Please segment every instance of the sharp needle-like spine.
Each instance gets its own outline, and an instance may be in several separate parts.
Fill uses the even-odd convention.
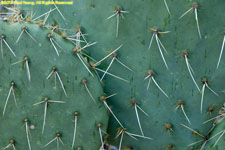
[[[171,14],[169,8],[167,4],[166,0],[164,0],[165,5],[169,14],[170,16]]]
[[[15,58],[16,56],[16,55],[13,51],[9,45],[4,38],[3,41],[11,52],[14,56]]]
[[[197,8],[194,8],[195,13],[195,17],[198,31],[200,39],[201,39],[201,34],[198,20]]]
[[[207,83],[205,83],[207,88],[214,94],[217,96],[219,96],[213,89],[209,87]]]
[[[133,134],[135,133],[126,132],[129,136],[133,136],[146,139],[151,140],[152,140],[152,138],[141,135]],[[136,138],[136,140],[137,140],[137,139]]]
[[[11,147],[13,145],[11,143],[9,144],[5,147],[3,148],[4,150]]]
[[[29,150],[31,150],[30,138],[29,137],[29,131],[28,120],[26,118],[25,121],[26,135],[28,144]]]
[[[192,73],[194,74],[193,68],[191,66],[189,62],[189,66]]]
[[[119,146],[119,150],[121,150],[122,144],[124,133],[122,130],[120,141]]]
[[[26,59],[25,62],[27,72],[28,80],[31,81],[30,69],[29,68],[28,59]]]
[[[94,68],[99,71],[107,74],[113,77],[126,82],[129,83],[129,81],[120,77],[113,74],[105,71],[101,69],[97,68]]]
[[[17,104],[15,96],[14,89],[15,83],[13,82],[11,82],[11,86],[6,99],[3,111],[3,118],[4,116],[8,102],[9,98],[12,92],[14,100],[14,101],[17,107]]]
[[[225,130],[223,130],[219,132],[214,135],[208,139],[208,141],[211,140],[221,133],[225,131]]]
[[[58,139],[61,143],[63,146],[64,144],[61,138],[59,137]]]
[[[122,129],[115,137],[115,139],[117,139],[123,131]],[[122,127],[121,126],[121,128],[122,128]]]
[[[110,68],[115,59],[115,57],[113,57],[109,65],[105,71],[102,77],[101,76],[101,81],[102,81],[104,77]]]
[[[80,39],[80,32],[78,31],[76,35],[76,40],[77,40],[75,44],[77,48],[78,48],[82,47],[79,45],[81,45],[79,41]]]
[[[188,145],[188,147],[192,146],[199,143],[203,141],[204,140],[201,140],[194,142]]]
[[[116,116],[115,115],[111,109],[106,102],[107,101],[103,101],[103,102],[106,107],[110,112],[116,120],[121,127],[123,127],[123,126]]]
[[[147,86],[147,90],[148,90],[151,82],[151,78],[149,78],[148,85]]]
[[[42,129],[42,135],[44,133],[45,125],[47,112],[48,103],[46,102],[45,101],[44,113],[44,117]]]
[[[59,139],[58,138],[56,139],[57,145],[57,150],[59,150]]]
[[[88,67],[83,60],[81,55],[78,53],[76,53],[77,56],[84,66],[89,73],[93,76],[94,76]]]
[[[18,43],[21,37],[25,30],[22,30],[19,36],[16,41],[16,45]]]
[[[59,53],[54,43],[52,38],[50,38],[50,41],[56,52],[59,57]]]
[[[12,148],[13,146],[13,150],[17,150],[16,149],[13,143]]]
[[[83,33],[81,31],[80,33],[82,37],[85,42],[86,44],[87,42],[87,41]]]
[[[42,102],[38,102],[32,105],[35,106],[46,102],[44,101],[40,101]]]
[[[158,35],[156,34],[155,36],[158,47],[159,50],[165,65],[168,70],[168,66],[165,59],[160,46]]]
[[[48,100],[48,102],[53,103],[61,103],[62,104],[66,102],[62,101],[58,101],[52,100]]]
[[[138,123],[139,127],[140,130],[142,135],[144,136],[144,135],[140,121],[137,109],[137,104],[134,104],[135,111]]]
[[[48,18],[50,14],[50,12],[48,13],[47,14],[44,19],[43,21],[43,25],[45,25]],[[51,11],[51,8],[50,9]]]
[[[56,83],[57,77],[55,72],[54,76],[54,80],[55,86],[56,88]]]
[[[189,123],[191,126],[191,123],[184,110],[184,108],[183,104],[180,106],[184,115],[186,119]]]
[[[116,37],[118,37],[119,31],[119,16],[120,18],[119,14],[116,16],[117,20],[117,24],[116,33]]]
[[[123,63],[117,58],[115,56],[115,60],[120,64],[132,72],[135,72]]]
[[[45,147],[52,143],[53,141],[57,140],[57,137],[54,138],[43,147]]]
[[[191,128],[183,124],[179,124],[182,126],[186,128],[196,134],[202,137],[202,138],[206,138],[205,137],[195,130],[194,130]]]
[[[88,43],[83,47],[79,48],[77,51],[79,52],[84,49],[93,45],[97,44],[97,42],[92,42],[94,43]]]
[[[150,74],[148,75],[144,78],[144,80],[149,79],[151,79],[151,75]]]
[[[154,78],[153,75],[151,78],[152,80],[162,93],[168,98],[168,96],[162,89],[158,84]]]
[[[125,132],[127,135],[135,140],[139,140],[131,134],[132,133],[126,132]]]
[[[72,41],[81,42],[86,42],[81,40],[80,40],[69,37],[65,38]],[[77,45],[75,45],[78,47],[81,47]]]
[[[203,85],[201,93],[202,94],[201,97],[201,106],[200,110],[202,114],[202,112],[203,102],[205,90],[206,87],[214,94],[217,96],[219,96],[213,89],[209,87],[207,81],[208,83],[208,80],[204,78],[202,81],[203,83]]]
[[[34,21],[42,17],[43,16],[44,16],[50,13],[56,9],[56,8],[52,9],[51,9],[45,13],[39,16],[32,20],[33,21]]]
[[[1,49],[2,59],[4,55],[3,52],[3,40],[1,38]]]
[[[166,53],[168,54],[168,52],[165,47],[162,43],[158,37],[158,41],[161,46]]]
[[[82,52],[80,52],[80,54],[90,59],[95,62],[97,62],[95,59],[88,55]]]
[[[65,18],[59,9],[54,1],[52,0],[52,2],[53,2],[55,7],[63,19],[63,20],[67,20]]]
[[[94,66],[97,66],[103,61],[109,57],[114,53],[118,51],[123,45],[124,44],[121,45],[110,53],[106,56],[96,63],[95,62]]]
[[[162,47],[165,52],[168,53],[166,49],[160,40],[158,36],[158,34],[165,34],[170,32],[171,31],[159,32],[159,30],[155,28],[152,29],[153,33],[153,34],[150,41],[149,48],[148,49],[150,50],[154,37],[155,38],[159,51],[165,65],[168,70],[168,66],[164,57],[161,47]]]
[[[217,65],[217,69],[218,69],[221,59],[224,49],[225,41],[225,34],[224,37],[221,49],[218,61]]]
[[[149,48],[148,49],[150,50],[152,44],[155,34],[156,33],[153,33],[150,41]]]
[[[190,12],[193,8],[188,9],[185,13],[184,13],[181,15],[179,19],[183,18],[186,14]]]
[[[24,30],[33,41],[37,42],[37,41],[26,29]]]
[[[217,140],[213,146],[214,147],[215,147],[221,138],[224,134],[225,132],[225,130],[224,130]]]
[[[64,145],[62,142],[61,138],[59,137],[58,136],[56,140],[57,144],[57,150],[59,150],[59,142],[60,142]]]
[[[23,60],[21,60],[11,64],[11,65],[15,65],[19,63],[24,62],[24,58]]]
[[[100,136],[101,145],[100,150],[101,148],[104,149],[104,143],[102,138],[104,137],[102,135],[101,124],[98,124],[99,138]]]
[[[149,117],[149,115],[138,105],[136,105],[137,108],[142,111],[145,115]]]
[[[47,76],[46,80],[48,80],[53,74],[54,72],[55,74],[55,70],[53,68],[52,70],[48,76]]]
[[[94,98],[87,85],[87,80],[85,79],[83,79],[82,82],[85,87],[86,90],[91,98],[96,105],[96,100]]]
[[[14,89],[13,87],[12,92],[13,96],[16,107],[17,107],[17,102]],[[13,84],[14,84],[14,83],[13,82]]]
[[[57,76],[63,90],[66,97],[67,97],[67,92],[66,94],[65,88],[61,79],[57,71],[54,73],[56,73],[56,77]]]
[[[205,85],[204,83],[202,88],[201,95],[201,103],[200,110],[202,114],[203,105],[204,95],[206,83]]]
[[[210,119],[207,120],[202,123],[205,124],[220,117],[221,117],[225,116],[225,114],[220,114],[222,115],[219,115]]]
[[[187,56],[188,55],[184,55],[187,68],[190,75],[193,81],[199,92],[200,92],[200,89],[193,76],[191,71],[189,62]]]
[[[73,135],[72,148],[73,150],[74,146],[76,137],[77,127],[78,113],[79,112],[75,112],[74,119],[74,131]]]
[[[106,99],[110,98],[116,95],[117,95],[117,93],[113,93],[115,94],[112,94],[104,98]]]
[[[209,140],[205,140],[203,144],[201,145],[199,150],[203,150],[205,146],[208,141]]]
[[[138,112],[138,109],[142,111],[146,116],[150,116],[142,109],[141,108],[138,104],[138,103],[135,98],[133,98],[129,101],[131,101],[131,103],[134,107],[136,116],[138,123],[139,128],[143,137],[144,137],[144,135],[141,124]]]
[[[117,12],[107,18],[106,20],[110,19],[116,15],[117,15]]]

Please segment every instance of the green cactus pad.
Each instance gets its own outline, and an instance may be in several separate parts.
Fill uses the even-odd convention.
[[[1,37],[3,49],[3,55],[0,59],[1,63],[0,84],[0,94],[1,98],[0,107],[1,112],[0,125],[0,144],[2,148],[6,147],[10,143],[10,139],[15,140],[15,149],[29,149],[26,132],[26,125],[29,130],[29,137],[31,149],[35,150],[42,149],[54,150],[58,147],[56,140],[45,147],[46,144],[56,137],[56,133],[60,133],[60,138],[65,145],[60,144],[60,149],[71,149],[73,140],[75,121],[74,113],[78,111],[76,126],[76,136],[74,144],[74,149],[81,146],[84,149],[100,149],[101,143],[98,126],[100,122],[102,131],[106,130],[108,122],[108,115],[106,110],[102,104],[98,99],[103,92],[100,84],[95,75],[91,76],[77,57],[73,52],[73,45],[59,35],[47,29],[34,24],[24,23],[14,23],[10,24],[6,22],[0,21],[0,34],[5,35]],[[45,102],[35,105],[33,105],[44,100],[48,100],[45,126],[43,134],[43,122],[44,118]],[[10,88],[11,90],[4,116],[2,114]],[[60,56],[58,56],[49,38],[51,35]],[[5,40],[15,54],[16,58],[4,42]],[[26,64],[28,64],[30,75],[30,82],[28,72]],[[13,94],[15,95],[17,105],[15,104]],[[87,88],[93,97],[88,94]],[[16,42],[21,33],[21,36],[17,43]],[[92,102],[95,98],[96,103]],[[27,123],[23,120],[26,119]],[[63,48],[62,50],[59,45]]]

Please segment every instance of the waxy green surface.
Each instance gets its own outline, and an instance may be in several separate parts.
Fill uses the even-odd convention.
[[[56,52],[47,36],[51,31],[33,24],[23,23],[16,23],[10,24],[0,21],[0,33],[5,35],[7,43],[16,54],[16,59],[11,53],[4,43],[3,46],[3,57],[0,58],[0,95],[1,99],[0,106],[1,113],[0,122],[0,143],[1,147],[7,146],[11,138],[15,140],[15,145],[16,149],[28,149],[24,119],[27,118],[29,127],[31,148],[35,150],[45,149],[52,150],[57,148],[56,140],[46,147],[43,146],[56,137],[56,133],[60,132],[62,134],[61,138],[65,146],[60,143],[60,149],[71,149],[74,129],[74,111],[79,112],[77,123],[76,139],[74,149],[80,146],[84,149],[99,149],[101,145],[99,133],[97,126],[100,122],[102,125],[101,129],[106,130],[108,122],[108,114],[102,103],[98,100],[103,92],[102,88],[96,76],[91,76],[77,57],[72,51],[73,45],[69,42],[63,39],[57,34],[53,33],[53,38],[63,49],[63,50],[56,46],[59,52],[59,57]],[[44,103],[34,106],[33,104],[43,101],[46,96],[51,100],[66,102],[64,103],[49,103],[47,109],[47,115],[44,133],[42,135],[42,128],[45,104]],[[17,102],[17,108],[15,104],[12,93],[9,98],[4,118],[2,113],[9,90],[11,81],[15,81],[15,95]],[[51,73],[53,65],[55,66],[65,88],[67,95],[66,97],[58,78],[56,78],[56,86],[54,74],[47,80],[47,76]],[[24,63],[12,64],[23,59],[25,55],[28,57],[28,63],[31,77],[31,81],[28,80],[27,69]],[[15,43],[21,32],[22,25],[27,26],[27,32],[38,41],[33,41],[25,31],[16,45]],[[90,91],[97,102],[96,105],[92,100],[82,82],[83,78],[87,80],[87,86]]]
[[[89,40],[98,42],[90,52],[91,56],[99,60],[108,54],[111,50],[116,48],[123,44],[123,46],[118,52],[118,59],[135,71],[133,73],[126,69],[115,61],[109,71],[130,81],[130,84],[108,76],[104,77],[104,89],[107,94],[117,93],[118,94],[107,101],[112,105],[112,110],[126,128],[132,133],[141,134],[138,125],[134,109],[130,104],[130,99],[135,98],[141,108],[149,114],[149,118],[139,111],[140,118],[145,135],[153,138],[152,141],[141,139],[137,141],[127,136],[124,137],[123,146],[127,145],[139,150],[150,149],[167,149],[167,145],[173,145],[173,149],[191,149],[186,145],[203,139],[180,125],[182,123],[189,126],[194,129],[198,130],[202,135],[206,136],[213,123],[202,124],[203,122],[217,115],[224,101],[224,94],[220,92],[224,89],[224,58],[223,56],[218,70],[216,67],[224,36],[223,32],[225,12],[224,11],[225,2],[218,0],[213,1],[207,0],[199,0],[195,1],[189,0],[167,0],[171,15],[167,11],[166,7],[163,0],[144,0],[140,1],[128,0],[117,1],[103,0],[93,1],[87,0],[75,1],[73,6],[59,6],[60,10],[66,19],[65,22],[56,10],[51,15],[48,21],[60,24],[64,28],[75,30],[75,25],[79,24],[88,35]],[[200,106],[201,94],[197,89],[192,81],[183,57],[181,53],[183,50],[187,50],[189,54],[188,59],[194,71],[194,77],[199,87],[202,88],[202,78],[207,78],[209,86],[220,95],[215,95],[207,88],[204,96],[203,111],[204,112],[200,113]],[[150,29],[154,27],[158,28],[162,31],[170,31],[170,33],[160,35],[159,38],[168,51],[168,55],[163,51],[169,69],[167,70],[160,55],[155,39],[150,50],[148,48],[152,33]],[[123,15],[125,19],[120,18],[119,31],[119,37],[116,39],[116,16],[108,20],[106,18],[113,14],[116,6],[120,6],[124,10],[130,12]],[[148,83],[145,79],[147,70],[153,70],[155,74],[154,78],[163,90],[168,94],[169,98],[162,94],[152,82],[148,91],[146,89]],[[113,117],[110,118],[108,130],[111,138],[109,142],[119,146],[119,139],[114,139],[116,132],[119,126]],[[194,2],[199,3],[198,12],[198,18],[202,39],[199,38],[194,12],[192,11],[179,20],[179,18],[184,12],[191,8]],[[190,126],[181,110],[174,111],[176,104],[179,99],[183,100],[185,111],[191,122]],[[32,9],[39,14],[48,11],[50,7],[42,9],[35,7]],[[101,68],[106,69],[110,62],[109,58],[100,65]],[[166,131],[164,127],[167,123],[171,124],[173,131]],[[213,113],[208,113],[208,108],[211,106],[215,107]],[[217,149],[223,149],[223,140],[221,140]],[[207,144],[204,149],[211,149],[211,144]]]

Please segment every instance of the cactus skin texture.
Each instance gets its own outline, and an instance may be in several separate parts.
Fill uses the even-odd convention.
[[[23,119],[28,119],[28,125],[30,133],[30,142],[32,150],[37,150],[44,149],[53,150],[57,149],[57,142],[55,141],[45,147],[43,146],[56,137],[56,133],[60,133],[60,137],[64,145],[59,142],[60,149],[71,149],[74,130],[74,113],[77,112],[79,113],[77,121],[76,134],[76,138],[74,148],[81,147],[84,149],[99,149],[101,145],[97,124],[101,123],[101,130],[107,130],[108,114],[101,102],[96,100],[104,93],[96,76],[91,76],[77,57],[72,51],[73,45],[55,33],[51,33],[54,39],[64,50],[59,49],[59,55],[58,57],[47,35],[52,31],[34,24],[25,23],[14,23],[10,24],[6,22],[0,21],[0,33],[5,35],[5,40],[17,56],[15,58],[5,44],[3,44],[4,55],[0,60],[1,67],[0,80],[1,90],[0,95],[1,99],[0,106],[1,113],[0,124],[0,143],[1,147],[5,147],[10,143],[10,139],[15,140],[15,149],[28,149],[26,133],[26,124]],[[42,129],[45,103],[33,106],[33,104],[40,102],[47,97],[51,100],[62,101],[66,103],[48,103],[46,120],[44,132],[42,135]],[[17,108],[14,102],[13,94],[10,95],[4,116],[2,114],[3,109],[12,81],[15,82],[14,91],[17,102]],[[53,65],[55,66],[65,88],[66,96],[56,75],[56,86],[54,74],[47,80],[47,76],[51,73]],[[25,62],[12,65],[14,63],[24,58],[24,55],[28,57],[29,66],[31,81],[28,80],[26,64]],[[26,26],[28,31],[37,42],[33,41],[25,31],[16,45],[15,43],[22,30],[22,26]],[[86,84],[96,101],[96,105],[92,100],[81,81],[86,78]]]
[[[58,6],[66,20],[64,21],[58,12],[54,11],[51,15],[48,20],[52,24],[59,24],[61,27],[75,30],[75,25],[80,24],[88,35],[89,41],[98,41],[90,53],[93,58],[100,60],[123,43],[123,45],[117,52],[117,58],[127,66],[133,70],[133,72],[127,69],[114,61],[112,66],[110,67],[109,72],[117,75],[129,81],[129,83],[124,82],[107,75],[104,78],[104,90],[108,95],[118,93],[106,101],[112,106],[112,110],[118,119],[127,131],[140,135],[141,133],[135,113],[134,104],[130,101],[135,99],[137,103],[149,116],[147,116],[139,110],[138,111],[141,124],[144,135],[153,138],[153,140],[139,138],[135,140],[124,133],[121,149],[126,149],[145,150],[152,149],[156,150],[173,149],[177,150],[200,149],[211,150],[215,149],[220,150],[224,150],[224,135],[215,146],[213,146],[220,135],[208,141],[206,141],[224,129],[224,122],[223,120],[215,126],[211,132],[213,121],[204,124],[205,121],[217,116],[223,105],[225,96],[221,91],[225,89],[224,84],[224,75],[225,59],[223,55],[221,61],[219,68],[217,70],[217,64],[223,40],[225,23],[224,19],[225,15],[224,10],[225,2],[220,0],[196,0],[197,4],[191,0],[166,0],[171,14],[169,14],[163,0],[145,0],[141,1],[129,0],[119,0],[113,1],[99,0],[96,2],[88,0],[74,2],[74,6]],[[120,144],[120,137],[115,139],[118,129],[124,131],[113,116],[109,120],[108,132],[110,135],[108,143],[119,146]],[[192,73],[200,90],[205,85],[202,79],[207,79],[207,85],[215,91],[219,96],[216,96],[209,88],[205,88],[204,96],[204,100],[201,113],[201,99],[203,91],[199,92],[192,80],[184,56],[184,50],[188,51],[188,60],[194,73]],[[167,50],[168,54],[161,48],[168,66],[168,70],[163,62],[155,37],[149,50],[149,43],[153,34],[158,32],[155,28],[159,28],[159,32],[170,31],[168,34],[158,34],[159,38]],[[120,15],[119,33],[116,39],[117,17],[107,18],[112,15],[118,6],[123,10],[129,12],[124,14],[125,20]],[[149,70],[153,71],[155,80],[165,93],[164,95],[152,80],[147,91],[148,79],[144,80],[147,75]],[[104,61],[97,67],[106,70],[113,56]],[[40,15],[49,10],[50,7],[46,8],[35,7],[32,9]],[[201,39],[200,39],[196,23],[194,8],[197,8],[199,26],[201,33]],[[180,19],[183,13],[193,7],[193,10]],[[31,9],[27,6],[21,6],[28,13]],[[183,106],[187,119],[182,111],[181,106]],[[190,131],[187,127],[192,128],[195,132]],[[188,146],[188,145],[199,141],[199,143]]]

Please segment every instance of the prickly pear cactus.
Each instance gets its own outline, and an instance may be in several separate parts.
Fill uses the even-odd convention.
[[[108,128],[109,137],[107,143],[115,145],[121,150],[135,149],[139,150],[154,149],[158,150],[165,149],[171,150],[172,149],[182,150],[189,149],[204,149],[209,150],[213,149],[224,150],[224,93],[220,92],[225,89],[224,84],[224,59],[223,55],[224,39],[224,12],[225,2],[218,0],[213,1],[207,0],[188,1],[180,0],[162,0],[140,1],[130,0],[110,1],[100,0],[96,1],[84,0],[74,2],[73,6],[53,5],[46,7],[36,5],[35,7],[24,5],[18,6],[23,9],[17,12],[30,16],[35,12],[35,17],[27,17],[26,20],[43,26],[47,26],[53,30],[60,33],[71,42],[82,39],[71,36],[74,31],[81,36],[88,34],[88,40],[99,42],[91,48],[89,55],[91,56],[90,67],[97,74],[106,94],[102,95],[99,99],[108,110],[111,115]],[[81,25],[76,28],[77,24]],[[73,51],[77,51],[76,47]]]
[[[38,25],[24,22],[11,22],[6,22],[0,21],[1,47],[1,56],[0,60],[1,64],[0,83],[0,95],[1,99],[0,106],[1,113],[0,124],[0,144],[2,148],[9,149],[27,149],[31,150],[46,149],[52,150],[59,149],[75,149],[79,148],[86,149],[99,149],[102,145],[101,141],[108,124],[108,115],[106,110],[102,104],[98,99],[103,93],[101,86],[95,74],[88,69],[87,60],[81,52],[81,47],[74,48],[72,44],[58,34]]]

